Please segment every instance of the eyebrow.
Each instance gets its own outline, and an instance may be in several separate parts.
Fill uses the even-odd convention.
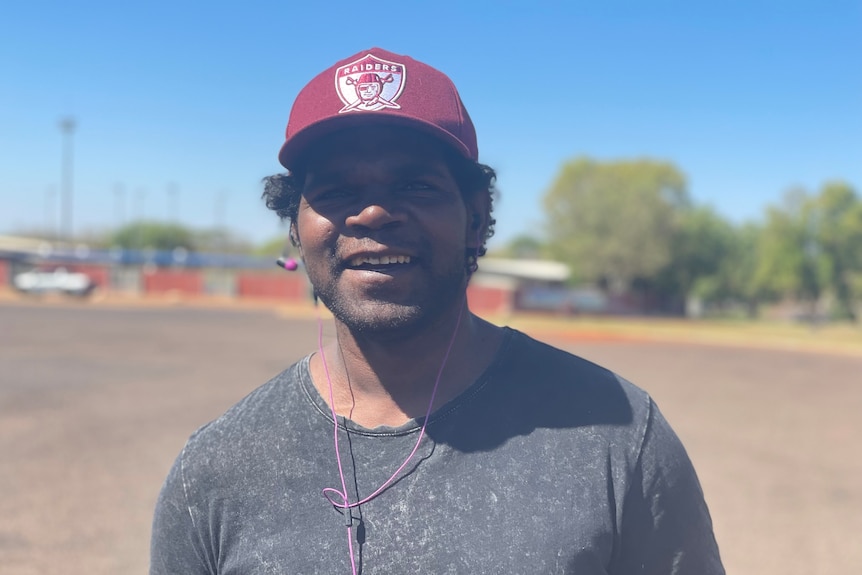
[[[447,165],[443,162],[439,165],[430,165],[418,162],[412,162],[400,165],[389,172],[396,178],[402,179],[420,176],[428,176],[438,178],[454,177]],[[332,169],[322,170],[310,169],[306,170],[306,178],[308,178],[308,183],[315,185],[326,185],[332,183],[338,183],[349,177],[354,168],[350,167],[339,169]]]

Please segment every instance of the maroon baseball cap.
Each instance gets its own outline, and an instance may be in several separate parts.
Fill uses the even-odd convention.
[[[307,147],[316,139],[344,128],[375,123],[404,126],[418,129],[442,140],[466,158],[478,161],[478,150],[475,130],[471,120],[452,81],[443,73],[421,62],[377,48],[372,48],[340,61],[311,80],[299,93],[291,110],[286,130],[286,138],[278,157],[284,167],[291,169]]]

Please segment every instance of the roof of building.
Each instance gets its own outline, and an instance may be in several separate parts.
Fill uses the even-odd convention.
[[[569,266],[560,262],[545,260],[523,259],[490,258],[486,257],[479,260],[479,273],[522,279],[545,281],[566,281],[572,274]]]

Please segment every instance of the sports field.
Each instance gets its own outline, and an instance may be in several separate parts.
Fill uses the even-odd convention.
[[[201,307],[68,305],[0,302],[0,572],[4,575],[115,575],[147,572],[151,509],[164,476],[188,434],[316,346],[316,320],[262,309],[218,309]],[[852,333],[845,344],[803,346],[755,333],[746,341],[703,334],[684,325],[638,324],[633,328],[518,321],[523,330],[611,368],[651,392],[687,446],[700,475],[728,573],[739,575],[809,575],[862,572],[862,416],[862,354],[855,354]]]

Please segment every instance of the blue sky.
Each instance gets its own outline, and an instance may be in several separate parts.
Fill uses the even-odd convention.
[[[76,117],[73,225],[75,231],[105,230],[136,217],[177,220],[192,227],[211,227],[221,221],[255,243],[284,232],[259,200],[261,177],[281,171],[276,157],[293,97],[310,78],[336,61],[375,45],[422,60],[446,72],[455,81],[478,129],[481,160],[498,169],[500,195],[496,246],[522,233],[542,234],[542,198],[565,159],[584,155],[603,160],[648,157],[671,161],[687,175],[692,197],[737,222],[756,219],[792,185],[814,190],[827,180],[840,179],[862,189],[862,3],[857,1],[593,2],[504,1],[482,2],[288,2],[67,2],[34,0],[8,3],[0,23],[0,234],[58,225],[62,140],[57,121],[69,115]]]

